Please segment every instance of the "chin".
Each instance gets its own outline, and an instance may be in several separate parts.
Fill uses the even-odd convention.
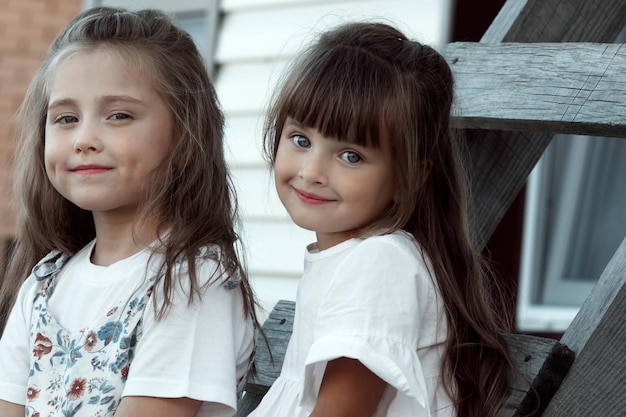
[[[311,224],[311,222],[303,221],[299,221],[291,217],[292,221],[300,228],[314,232],[318,232],[321,230],[320,229],[319,225],[315,224]]]

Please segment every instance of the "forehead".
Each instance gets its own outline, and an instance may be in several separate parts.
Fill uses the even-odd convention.
[[[61,98],[68,98],[107,94],[125,94],[136,95],[147,100],[152,99],[158,95],[150,76],[138,65],[126,58],[125,54],[121,53],[110,48],[99,47],[91,50],[83,49],[61,55],[51,68],[48,79],[49,101]]]

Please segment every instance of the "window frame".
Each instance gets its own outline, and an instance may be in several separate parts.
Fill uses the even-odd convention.
[[[558,135],[548,147],[529,176],[527,184],[517,307],[517,326],[519,331],[537,331],[562,332],[568,327],[600,276],[601,271],[592,271],[604,266],[604,254],[610,258],[614,253],[606,253],[615,237],[618,247],[622,239],[622,228],[617,228],[604,242],[609,242],[603,249],[593,252],[597,257],[587,270],[589,277],[569,277],[566,265],[579,263],[581,246],[573,245],[593,245],[594,239],[588,232],[592,224],[596,229],[602,222],[594,223],[593,219],[600,218],[603,212],[598,207],[606,207],[617,202],[620,208],[625,200],[613,198],[605,200],[590,190],[601,186],[608,179],[617,181],[612,185],[619,184],[624,171],[615,165],[616,160],[604,156],[607,152],[617,158],[625,151],[615,147],[621,139],[586,137],[571,135]],[[573,239],[574,232],[579,234],[578,240]],[[614,219],[603,225],[613,224]],[[601,147],[593,147],[599,143]]]
[[[206,29],[205,38],[202,43],[205,47],[202,53],[210,76],[213,80],[216,74],[214,62],[215,52],[217,45],[217,41],[220,29],[220,12],[221,0],[179,0],[175,2],[167,0],[83,0],[83,9],[100,6],[110,6],[123,7],[131,9],[143,9],[147,8],[158,9],[170,15],[176,20],[183,20],[190,17],[203,17],[205,20],[205,25]]]

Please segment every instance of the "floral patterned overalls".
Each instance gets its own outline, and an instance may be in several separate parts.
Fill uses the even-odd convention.
[[[34,267],[33,273],[42,286],[35,298],[32,313],[30,335],[33,352],[30,362],[26,409],[26,417],[73,416],[106,417],[113,416],[119,404],[136,345],[142,334],[142,314],[152,292],[154,277],[146,280],[134,295],[113,305],[104,316],[77,332],[70,332],[58,323],[48,310],[48,300],[55,290],[58,272],[70,257],[66,254],[55,251],[47,256]]]

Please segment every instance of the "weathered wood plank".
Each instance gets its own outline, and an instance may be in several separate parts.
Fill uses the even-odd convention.
[[[263,398],[263,394],[260,394],[246,391],[243,398],[238,402],[237,407],[237,411],[234,417],[244,417],[248,416],[251,412],[257,408]]]
[[[626,24],[626,2],[619,0],[588,1],[584,0],[508,0],[481,40],[481,43],[524,42],[613,42]],[[528,134],[509,131],[501,131],[497,135],[487,130],[473,130],[468,141],[470,158],[474,161],[469,173],[475,205],[470,206],[470,217],[473,221],[472,238],[479,248],[484,246],[523,185],[537,160],[537,151],[540,155],[552,139],[552,133],[533,133],[534,145],[529,149],[527,140],[519,140]],[[493,169],[487,170],[475,161],[488,160],[492,154],[498,154],[498,162],[492,162]],[[484,201],[492,202],[488,206]]]
[[[468,164],[468,169],[471,182],[472,199],[469,212],[469,219],[472,226],[472,237],[477,247],[483,248],[496,227],[519,192],[529,173],[537,162],[552,139],[552,135],[536,132],[495,131],[468,129],[465,133],[470,153]]]
[[[236,417],[245,417],[256,408],[271,385],[279,375],[293,327],[293,322],[295,311],[295,303],[291,301],[279,300],[264,323],[263,329],[267,337],[271,350],[261,337],[257,337],[257,349],[255,357],[255,361],[257,372],[253,377],[249,379],[246,385],[244,398],[239,401]]]
[[[259,369],[256,375],[247,383],[247,390],[261,393],[265,393],[276,378],[279,376],[289,340],[293,327],[293,322],[295,311],[295,303],[290,301],[280,300],[276,305],[263,326],[265,332],[268,340],[272,340],[272,349],[271,354],[263,340],[258,340],[258,347],[255,358],[256,364]]]
[[[481,39],[483,43],[499,42],[613,42],[624,26],[626,17],[626,3],[622,0],[603,0],[599,1],[579,0],[508,0]]]
[[[569,345],[576,353],[577,358],[556,394],[543,415],[549,417],[574,416],[598,416],[609,417],[626,415],[626,319],[626,238],[620,246],[577,315],[562,337],[561,342]]]
[[[576,43],[506,43],[500,44],[454,43],[447,46],[445,54],[454,72],[457,84],[457,99],[455,122],[463,127],[496,130],[539,131],[544,132],[626,137],[626,44]]]
[[[512,334],[504,335],[513,363],[519,372],[513,375],[513,379],[511,383],[511,394],[500,413],[500,417],[540,416],[563,380],[574,359],[574,353],[556,340],[526,335]]]

